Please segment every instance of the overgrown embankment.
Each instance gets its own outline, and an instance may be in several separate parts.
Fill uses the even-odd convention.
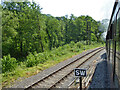
[[[10,85],[10,83],[15,81],[16,80],[21,77],[24,78],[31,76],[36,74],[42,70],[43,70],[52,66],[58,63],[74,56],[75,55],[76,55],[84,51],[84,49],[86,50],[91,49],[102,46],[104,46],[103,44],[99,43],[92,42],[92,44],[90,45],[84,45],[84,41],[80,41],[82,42],[78,42],[76,43],[72,42],[69,44],[67,44],[63,46],[57,47],[59,48],[54,48],[53,50],[44,52],[43,53],[39,53],[33,52],[35,53],[29,53],[29,54],[23,61],[21,60],[22,61],[17,60],[14,58],[10,57],[10,55],[6,56],[4,56],[2,60],[2,64],[3,68],[2,66],[3,71],[2,75],[3,79],[2,77],[2,82],[3,86]]]
[[[78,17],[74,16],[72,13],[70,17],[67,16],[67,15],[59,17],[54,17],[48,14],[42,14],[41,9],[41,7],[34,2],[32,2],[32,3],[28,1],[29,2],[2,2],[1,6],[2,6],[3,11],[2,12],[2,74],[0,73],[3,77],[2,80],[3,86],[5,86],[11,84],[9,83],[14,81],[20,77],[28,77],[32,75],[36,74],[41,71],[69,58],[75,55],[80,53],[85,50],[90,49],[101,46],[103,41],[102,42],[101,36],[103,32],[99,30],[101,23],[93,19],[92,17],[83,15]],[[0,68],[1,70],[1,65]]]

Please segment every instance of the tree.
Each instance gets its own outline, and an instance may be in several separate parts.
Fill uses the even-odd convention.
[[[42,52],[56,48],[65,44],[67,44],[71,42],[71,41],[76,42],[82,41],[86,41],[86,44],[91,44],[91,41],[95,41],[100,42],[101,40],[101,36],[103,32],[100,31],[99,28],[101,24],[101,23],[96,21],[89,16],[83,16],[75,17],[72,13],[69,19],[67,15],[60,17],[54,17],[49,14],[42,14],[41,12],[42,8],[40,6],[33,2],[32,3],[28,2],[4,2],[3,4],[2,2],[3,14],[2,16],[3,20],[2,24],[3,30],[2,28],[3,36],[2,34],[3,40],[2,38],[3,46],[2,44],[3,50],[3,56],[6,55],[10,54],[12,57],[19,58],[23,58],[27,56],[30,52],[32,53],[36,51],[37,53]]]

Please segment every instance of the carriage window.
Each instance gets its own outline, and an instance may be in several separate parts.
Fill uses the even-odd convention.
[[[116,30],[117,28],[116,33],[116,39],[115,37],[116,41],[116,50],[120,55],[120,25],[119,27],[120,23],[120,11],[117,16],[117,26]]]

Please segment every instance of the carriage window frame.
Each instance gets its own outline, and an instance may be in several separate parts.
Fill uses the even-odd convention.
[[[116,16],[116,31],[115,35],[116,47],[115,46],[116,51],[115,56],[116,56],[115,60],[116,58],[115,63],[116,63],[115,66],[116,64],[115,69],[116,67],[115,72],[116,73],[119,79],[120,79],[120,70],[119,72],[120,68],[120,65],[119,67],[120,62],[120,58],[119,60],[118,56],[120,53],[120,26],[119,28],[120,22],[120,8],[119,8],[117,13]],[[118,79],[119,83],[120,83],[120,81]]]
[[[120,41],[119,36],[120,38],[120,26],[119,28],[120,22],[120,7],[119,10],[117,14],[117,21],[116,34],[116,38],[115,39],[118,43],[118,47],[116,42],[116,51],[120,51],[119,46],[120,48],[119,44],[120,46]],[[119,53],[120,55],[120,52]]]

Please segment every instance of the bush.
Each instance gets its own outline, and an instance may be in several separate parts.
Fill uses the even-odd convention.
[[[63,51],[62,50],[61,55],[63,55],[67,54],[67,51]]]
[[[69,46],[71,45],[67,44],[63,46],[62,45],[62,49],[69,49],[71,47]]]
[[[94,45],[98,42],[93,41],[95,42],[91,41],[91,44]]]
[[[5,73],[5,72],[15,70],[17,66],[17,62],[15,58],[11,58],[11,56],[9,55],[7,56],[3,56],[2,63],[2,72]]]
[[[42,53],[38,53],[37,55],[37,52],[32,53],[34,54],[30,53],[27,57],[26,66],[29,67],[31,67],[39,64],[40,63],[44,63],[48,58],[48,56],[46,52]]]
[[[36,65],[40,62],[37,61],[32,53],[30,53],[27,57],[26,65],[27,67],[31,67]]]
[[[42,53],[44,54],[44,59],[47,60],[49,59],[49,53],[47,52]]]
[[[80,42],[77,42],[76,45],[79,49],[80,48],[84,45]]]
[[[70,47],[73,48],[75,44],[75,42],[73,41],[70,42]]]
[[[2,62],[0,57],[0,75],[2,72]]]
[[[63,51],[56,50],[56,56],[61,56],[62,55],[61,52]]]
[[[37,61],[39,61],[39,63],[43,63],[47,60],[48,56],[46,52],[46,54],[44,53],[38,53],[37,57],[36,58]]]

